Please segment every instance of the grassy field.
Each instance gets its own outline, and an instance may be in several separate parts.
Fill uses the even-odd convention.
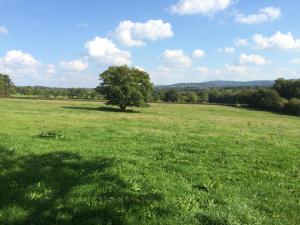
[[[157,224],[249,225],[259,224],[268,225],[300,225],[300,118],[231,107],[207,105],[179,105],[153,104],[151,108],[137,109],[130,112],[122,113],[99,103],[63,101],[18,100],[0,99],[0,225],[7,225],[62,225],[83,225],[134,224],[138,225]],[[64,137],[58,140],[38,137],[42,132],[49,130],[61,130]]]

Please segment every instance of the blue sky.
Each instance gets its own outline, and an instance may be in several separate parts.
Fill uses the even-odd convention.
[[[255,80],[274,79],[279,77],[292,78],[300,78],[300,29],[298,21],[300,2],[295,0],[184,0],[145,1],[131,0],[126,1],[122,0],[99,1],[93,0],[53,0],[49,1],[27,0],[0,0],[0,73],[9,74],[16,85],[42,85],[62,87],[97,87],[99,74],[109,66],[126,64],[148,71],[154,84],[169,84],[181,82],[198,82],[210,80]]]

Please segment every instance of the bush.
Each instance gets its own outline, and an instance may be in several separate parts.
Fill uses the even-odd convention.
[[[300,116],[300,99],[294,98],[292,98],[288,103],[286,106],[286,109],[287,113],[294,115]]]
[[[201,103],[207,103],[209,102],[209,98],[208,91],[204,90],[200,91],[198,93],[198,102]]]
[[[40,138],[51,139],[61,140],[64,139],[64,136],[62,132],[58,130],[50,130],[46,131],[43,131],[39,136]]]
[[[179,92],[175,89],[170,89],[172,90],[168,90],[165,94],[164,99],[165,102],[173,102],[171,103],[179,102],[181,100],[181,96]]]
[[[273,87],[280,95],[280,96],[285,98],[288,99],[296,98],[300,98],[300,79],[292,80],[286,80],[282,78],[278,79],[277,79],[274,84]]]
[[[188,93],[186,97],[186,102],[189,103],[197,103],[198,99],[198,96],[194,93]]]
[[[279,95],[277,91],[269,89],[260,89],[253,93],[250,99],[249,106],[256,108],[262,109],[273,110],[279,110],[283,108],[285,103],[284,104],[284,99],[282,99]]]

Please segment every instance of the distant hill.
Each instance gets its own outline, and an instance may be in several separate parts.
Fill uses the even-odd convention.
[[[216,80],[218,81],[210,81],[199,83],[180,83],[169,85],[160,85],[156,87],[159,88],[195,88],[199,89],[208,88],[217,88],[236,87],[268,87],[273,85],[274,83],[274,81],[270,80],[264,80],[248,81],[242,82],[244,81],[220,81]]]

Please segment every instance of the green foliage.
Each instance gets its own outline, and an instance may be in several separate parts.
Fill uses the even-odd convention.
[[[198,96],[194,93],[188,93],[186,96],[185,100],[187,103],[191,103],[194,104],[192,103],[197,103],[198,99]]]
[[[107,104],[119,106],[123,111],[128,107],[133,106],[138,107],[146,105],[149,99],[153,88],[148,74],[145,72],[135,68],[130,68],[127,66],[113,66],[108,68],[105,72],[101,73],[100,76],[101,83],[97,90],[102,94],[103,94],[108,101]]]
[[[276,80],[274,85],[273,88],[278,92],[280,96],[289,100],[289,99],[294,98],[300,98],[300,79],[296,80],[286,80],[282,78]]]
[[[14,86],[14,85],[10,79],[10,77],[8,75],[0,74],[0,97],[9,97],[11,94],[13,90]]]
[[[101,99],[101,97],[94,89],[86,88],[57,88],[38,86],[18,86],[14,89],[16,89],[16,96],[20,97],[35,98],[44,98],[49,99],[55,98],[65,99],[63,98],[76,99],[90,99],[92,100],[97,99]]]
[[[267,89],[260,89],[252,94],[249,104],[251,107],[263,109],[272,110],[279,110],[283,108],[284,106],[284,102],[283,100],[275,90]]]
[[[154,102],[158,102],[163,101],[164,97],[164,90],[160,89],[153,89],[151,101]]]
[[[286,105],[286,111],[291,114],[293,115],[300,116],[300,99],[294,98],[292,98]]]
[[[65,138],[62,132],[63,131],[57,130],[46,130],[48,131],[44,131],[40,134],[39,135],[40,138],[51,139],[61,140]]]
[[[181,100],[181,94],[175,89],[171,89],[169,90],[168,90],[165,92],[164,99],[165,102],[169,102],[173,103],[178,102]]]
[[[209,101],[209,95],[207,90],[202,90],[198,92],[198,102],[203,103],[208,103]]]
[[[34,101],[14,99],[1,99],[0,107],[0,225],[110,225],[200,225],[204,224],[215,225],[225,224],[230,225],[298,225],[300,220],[299,189],[299,173],[300,119],[295,117],[239,108],[214,105],[154,104],[149,108],[140,108],[141,113],[134,113],[99,110],[99,102],[77,101]],[[38,131],[42,131],[46,126],[48,130],[62,130],[67,138],[62,141],[53,141],[36,137]]]

